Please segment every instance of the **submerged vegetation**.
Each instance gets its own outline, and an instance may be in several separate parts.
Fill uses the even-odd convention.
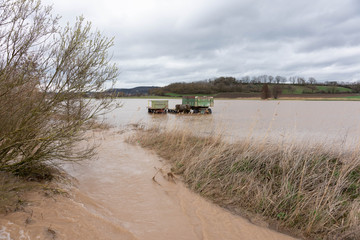
[[[264,216],[271,222],[275,221],[280,229],[291,230],[304,238],[347,239],[358,239],[360,235],[360,158],[358,152],[344,152],[319,144],[311,145],[296,143],[288,143],[270,142],[265,139],[259,140],[248,139],[232,143],[226,142],[219,137],[211,137],[194,136],[190,131],[182,130],[162,130],[154,128],[149,130],[138,131],[134,138],[141,146],[154,150],[162,157],[171,162],[173,172],[181,175],[189,187],[194,191],[222,206],[238,212],[248,212]]]

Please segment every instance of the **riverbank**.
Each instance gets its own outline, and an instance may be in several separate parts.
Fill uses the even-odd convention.
[[[128,130],[122,131],[115,129],[96,131],[90,141],[95,141],[99,144],[97,160],[71,165],[64,166],[66,172],[76,179],[61,187],[67,193],[47,196],[40,192],[30,194],[24,209],[1,216],[0,221],[1,226],[0,235],[4,239],[35,239],[67,239],[89,240],[96,239],[140,239],[144,240],[167,239],[205,239],[212,240],[225,239],[229,240],[233,239],[284,240],[292,238],[271,230],[262,221],[255,221],[260,227],[213,204],[187,189],[177,177],[167,174],[171,171],[167,164],[153,152],[126,142]]]
[[[81,240],[114,239],[135,240],[137,239],[125,228],[112,222],[105,218],[98,212],[100,208],[97,202],[82,193],[75,187],[68,184],[64,185],[53,182],[48,189],[40,188],[34,188],[22,195],[22,202],[20,207],[12,211],[0,215],[0,239],[7,240],[19,239],[20,240],[51,239],[73,240],[74,239]],[[60,186],[65,188],[59,189]]]
[[[333,146],[327,147],[325,145],[294,142],[273,142],[265,138],[261,140],[247,139],[233,143],[227,143],[217,136],[204,137],[196,136],[189,130],[172,129],[168,131],[154,128],[146,131],[139,131],[134,140],[142,146],[153,150],[172,164],[173,173],[181,175],[189,188],[223,207],[241,214],[249,213],[263,216],[270,224],[274,224],[280,229],[292,232],[301,237],[312,239],[356,239],[360,237],[360,232],[358,214],[360,210],[359,206],[360,160],[356,151],[352,152],[341,151]]]

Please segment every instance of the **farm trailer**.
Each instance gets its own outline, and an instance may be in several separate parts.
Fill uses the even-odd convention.
[[[177,104],[173,110],[169,110],[169,112],[174,113],[194,113],[209,114],[213,113],[210,107],[214,107],[214,99],[213,97],[203,96],[184,96],[182,99],[182,104]]]
[[[167,113],[168,109],[168,100],[149,100],[148,103],[148,113]]]

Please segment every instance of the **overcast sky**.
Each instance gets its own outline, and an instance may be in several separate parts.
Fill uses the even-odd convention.
[[[113,61],[117,63],[121,72],[115,87],[156,86],[163,86],[173,82],[189,82],[223,76],[231,76],[239,78],[246,75],[253,76],[266,74],[270,75],[314,77],[318,81],[353,81],[360,80],[360,1],[354,0],[201,0],[42,0],[45,5],[53,5],[53,12],[63,17],[61,21],[74,23],[76,16],[83,15],[85,19],[92,22],[94,28],[100,30],[105,36],[115,36],[115,45],[111,50],[113,54]]]

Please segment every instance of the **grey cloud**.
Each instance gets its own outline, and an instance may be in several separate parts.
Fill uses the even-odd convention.
[[[117,86],[156,85],[164,85],[178,81],[192,81],[206,79],[223,75],[239,77],[252,74],[293,75],[311,75],[319,81],[327,81],[339,79],[350,82],[360,76],[356,67],[360,58],[360,2],[355,0],[309,0],[299,1],[277,0],[246,0],[199,1],[189,4],[187,8],[171,9],[157,9],[155,14],[149,14],[149,19],[139,18],[144,26],[122,16],[106,21],[95,18],[90,11],[85,11],[84,16],[93,21],[95,26],[110,36],[116,36],[113,51],[113,60],[118,63],[122,71]],[[117,8],[121,8],[125,1],[117,1]],[[74,15],[75,10],[68,6],[68,10]],[[182,7],[182,2],[173,1]],[[108,16],[103,12],[103,19]],[[154,0],[150,0],[154,4],[158,3]],[[112,24],[102,24],[108,21]]]

